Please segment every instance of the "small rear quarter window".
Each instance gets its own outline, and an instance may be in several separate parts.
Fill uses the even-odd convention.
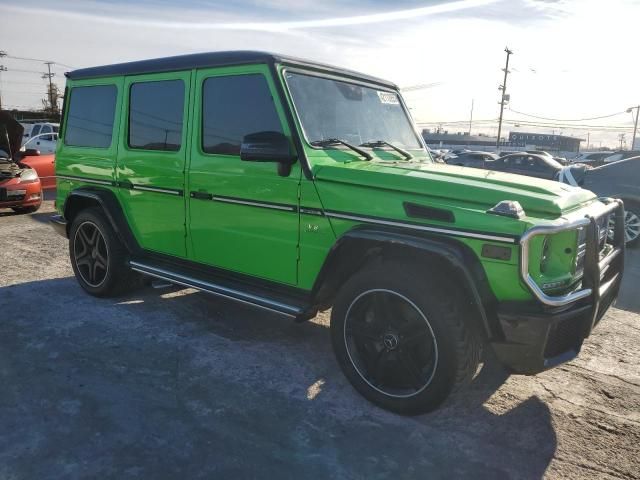
[[[75,87],[71,90],[69,106],[64,134],[64,143],[69,146],[107,148],[111,145],[117,95],[117,89],[115,85],[89,86]]]

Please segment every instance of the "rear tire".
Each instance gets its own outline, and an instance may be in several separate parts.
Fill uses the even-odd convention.
[[[354,388],[368,400],[383,408],[400,414],[413,415],[432,411],[442,403],[455,388],[470,381],[478,370],[482,347],[480,337],[465,323],[465,301],[458,289],[434,272],[432,277],[407,265],[383,263],[376,266],[366,267],[354,275],[340,290],[332,310],[331,323],[332,345],[339,365]]]
[[[69,238],[69,251],[72,268],[79,284],[87,293],[99,297],[106,297],[115,296],[134,289],[140,285],[140,275],[130,269],[127,263],[128,252],[99,208],[92,207],[81,211],[72,221]]]

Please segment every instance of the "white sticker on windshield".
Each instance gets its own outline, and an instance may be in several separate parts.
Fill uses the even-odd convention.
[[[394,93],[381,91],[377,91],[378,96],[382,104],[399,104],[398,96]]]

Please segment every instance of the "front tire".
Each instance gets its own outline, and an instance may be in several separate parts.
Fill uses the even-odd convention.
[[[99,297],[115,296],[135,287],[140,277],[128,267],[127,261],[128,253],[115,232],[99,208],[90,208],[80,212],[74,219],[71,226],[69,238],[69,251],[72,268],[79,284],[87,293]]]
[[[342,370],[355,389],[371,402],[385,409],[401,414],[412,415],[429,412],[439,406],[455,387],[470,380],[477,371],[480,359],[481,341],[465,322],[464,300],[453,285],[448,289],[441,278],[433,278],[406,265],[384,263],[377,266],[366,267],[355,275],[341,288],[334,305],[331,318],[331,335],[334,352]]]
[[[637,247],[640,243],[640,204],[633,202],[625,202],[625,235],[626,245],[630,247]]]

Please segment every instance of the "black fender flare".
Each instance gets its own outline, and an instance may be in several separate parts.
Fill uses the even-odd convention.
[[[121,205],[114,192],[106,188],[88,186],[86,187],[80,187],[71,191],[66,198],[63,208],[63,214],[67,222],[67,229],[69,229],[75,216],[81,210],[89,205],[96,205],[101,208],[110,224],[129,252],[132,253],[140,251],[140,247],[132,232],[124,215]],[[67,237],[69,233],[67,230]]]
[[[327,307],[340,284],[368,261],[378,256],[401,250],[417,255],[436,257],[454,272],[470,298],[473,308],[477,310],[483,335],[489,339],[500,336],[500,330],[497,324],[495,313],[497,306],[497,301],[491,289],[484,269],[476,254],[465,244],[451,237],[431,234],[416,233],[392,227],[376,226],[359,226],[343,234],[332,247],[322,267],[312,290],[312,298],[315,305],[321,310]]]

